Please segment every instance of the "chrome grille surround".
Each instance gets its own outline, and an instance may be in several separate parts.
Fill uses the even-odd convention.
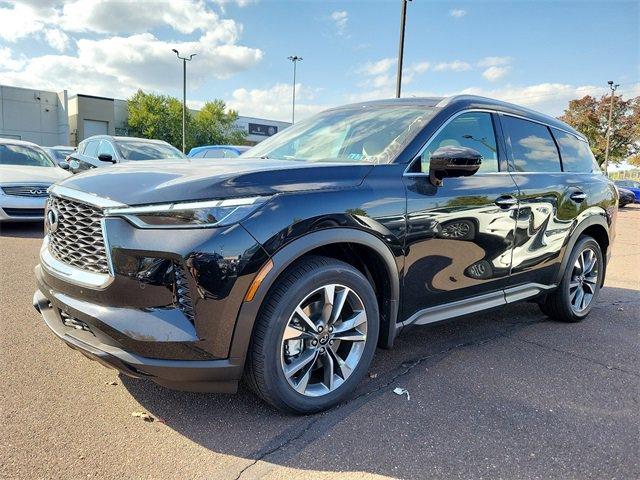
[[[58,224],[55,231],[47,230],[49,241],[49,250],[53,257],[61,262],[85,271],[102,274],[110,273],[102,225],[103,213],[100,208],[81,202],[52,194],[47,203],[47,211],[54,208],[58,215]]]
[[[50,184],[29,184],[27,185],[7,185],[0,187],[0,191],[1,189],[5,195],[26,197],[37,198],[43,198],[48,196],[47,190],[50,186]]]

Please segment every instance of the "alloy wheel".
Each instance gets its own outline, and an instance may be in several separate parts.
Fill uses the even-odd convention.
[[[298,304],[289,318],[283,334],[281,345],[281,367],[287,381],[297,392],[306,396],[321,396],[329,393],[340,387],[356,368],[363,354],[367,335],[367,315],[362,301],[355,291],[343,285],[335,284],[327,284],[313,291]]]
[[[581,313],[591,304],[597,288],[599,266],[598,257],[592,248],[586,248],[578,255],[571,274],[571,280],[569,284],[569,297],[572,310],[576,313]]]

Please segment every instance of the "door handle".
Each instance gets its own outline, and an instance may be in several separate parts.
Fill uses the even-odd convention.
[[[583,192],[579,190],[570,195],[570,199],[576,203],[580,203],[586,199],[587,195]]]
[[[506,209],[511,207],[517,205],[518,201],[515,197],[509,195],[505,195],[497,198],[494,203],[501,208]]]

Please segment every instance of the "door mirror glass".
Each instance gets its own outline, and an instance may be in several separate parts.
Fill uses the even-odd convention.
[[[442,185],[444,177],[451,177],[470,176],[477,172],[481,165],[482,159],[482,155],[477,151],[469,147],[446,146],[439,148],[431,154],[429,169],[429,176],[431,183],[437,186]]]
[[[66,160],[62,160],[58,162],[58,166],[63,169],[65,170],[69,170],[70,166],[68,162]]]

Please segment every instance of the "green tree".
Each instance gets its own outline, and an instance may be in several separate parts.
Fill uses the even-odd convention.
[[[213,101],[205,103],[201,110],[195,113],[193,118],[192,133],[192,141],[194,145],[231,144],[243,144],[246,136],[246,132],[235,125],[238,118],[238,113],[233,110],[227,110],[224,101],[218,99]]]
[[[128,101],[128,122],[131,135],[146,138],[160,139],[168,142],[180,150],[182,146],[182,103],[177,98],[145,92],[138,90]],[[205,103],[202,109],[194,114],[187,110],[186,121],[187,136],[186,141],[187,151],[194,146],[213,144],[244,144],[246,133],[235,125],[239,114],[235,111],[226,109],[225,102],[220,99]]]
[[[593,152],[599,164],[604,163],[606,146],[606,133],[608,122],[609,107],[611,96],[605,95],[599,99],[589,96],[570,101],[564,115],[558,118],[572,126],[586,136]],[[635,158],[640,152],[640,96],[625,101],[621,96],[615,96],[612,120],[612,130],[610,142],[609,161],[613,163],[618,163],[630,157]]]
[[[182,147],[182,104],[178,99],[168,96],[148,93],[138,90],[128,101],[128,122],[131,135],[146,138],[159,139],[167,142],[178,148]],[[190,112],[187,110],[187,126],[190,122]]]

